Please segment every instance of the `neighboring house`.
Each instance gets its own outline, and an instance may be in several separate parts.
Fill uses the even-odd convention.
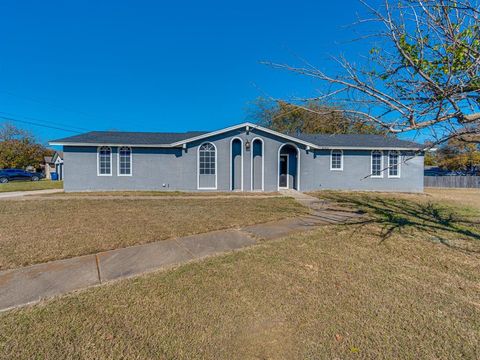
[[[51,180],[51,173],[54,172],[55,172],[55,166],[53,162],[52,161],[52,157],[50,156],[45,156],[44,159],[43,169],[42,169],[45,175],[45,179]]]
[[[64,164],[63,157],[63,151],[56,151],[52,158],[52,162],[54,166],[55,171],[58,175],[58,180],[63,180],[64,174],[63,168]]]
[[[53,173],[57,173],[58,175],[58,180],[63,180],[63,151],[56,151],[53,156],[45,156],[44,159],[43,171],[45,175],[45,178],[50,180],[51,178],[51,174]]]
[[[407,141],[375,135],[287,135],[250,123],[245,123],[212,132],[159,133],[135,132],[92,132],[52,141],[50,145],[63,145],[65,165],[64,191],[155,190],[202,191],[275,191],[288,188],[306,191],[329,189],[423,192],[424,159],[421,145]]]

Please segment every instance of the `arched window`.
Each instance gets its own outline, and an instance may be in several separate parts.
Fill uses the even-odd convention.
[[[112,153],[111,148],[107,146],[103,146],[103,147],[98,148],[97,159],[97,175],[100,176],[111,176],[112,174]]]
[[[374,178],[379,178],[383,177],[383,154],[382,152],[377,150],[378,151],[372,151],[371,156],[371,177]]]
[[[388,171],[388,176],[392,178],[396,178],[400,177],[400,153],[397,151],[391,151],[389,152]]]
[[[200,175],[215,175],[216,169],[216,151],[214,145],[210,143],[205,143],[200,146],[199,151],[199,171]]]
[[[330,170],[343,170],[343,151],[341,150],[332,150],[331,153],[331,159],[330,166]]]
[[[118,176],[128,176],[132,175],[132,152],[130,147],[121,147],[119,148],[118,159]]]

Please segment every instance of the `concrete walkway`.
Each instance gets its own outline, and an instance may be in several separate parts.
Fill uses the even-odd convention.
[[[46,190],[38,190],[24,191],[20,191],[4,192],[0,193],[0,200],[3,199],[21,198],[27,196],[41,195],[50,194],[61,193],[65,190],[61,189],[48,189]]]
[[[287,193],[312,210],[312,215],[243,227],[238,229],[216,231],[202,234],[113,250],[99,253],[20,268],[0,272],[0,311],[37,302],[43,299],[115,280],[137,275],[151,271],[165,268],[209,256],[243,248],[255,244],[258,240],[279,238],[298,232],[309,230],[320,225],[350,222],[360,216],[354,212],[338,212],[327,209],[326,203],[305,194]]]
[[[124,248],[78,257],[35,265],[17,269],[8,270],[0,272],[0,310],[6,310],[10,308],[36,302],[49,297],[123,278],[183,263],[210,255],[233,250],[254,244],[255,240],[246,233],[238,230],[227,230],[162,241],[143,245]]]

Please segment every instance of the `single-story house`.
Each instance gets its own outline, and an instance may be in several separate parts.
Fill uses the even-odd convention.
[[[52,158],[52,162],[54,166],[55,172],[56,172],[58,176],[58,180],[63,180],[63,173],[64,175],[63,168],[64,163],[63,158],[63,151],[56,151],[53,156]]]
[[[50,179],[52,178],[51,174],[56,172],[59,180],[63,180],[63,151],[56,151],[53,156],[45,156],[44,158],[44,162],[42,166],[44,174],[46,179]]]
[[[52,141],[50,145],[63,145],[64,163],[64,191],[158,190],[183,191],[275,191],[288,188],[303,191],[330,189],[423,192],[424,155],[420,144],[389,137],[374,135],[314,135],[304,134],[288,135],[251,123],[247,122],[211,132],[199,131],[182,133],[95,131]]]

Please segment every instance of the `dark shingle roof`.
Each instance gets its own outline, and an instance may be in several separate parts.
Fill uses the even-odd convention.
[[[52,157],[52,163],[55,159],[56,162],[56,158],[59,157],[61,158],[59,159],[63,159],[63,151],[55,151],[54,155]]]
[[[109,144],[117,144],[121,145],[124,144],[147,145],[168,144],[184,140],[207,133],[208,132],[195,131],[180,133],[152,132],[128,132],[106,131],[94,131],[52,141],[52,143],[58,142],[59,143],[89,143],[96,144],[100,143]]]
[[[408,148],[417,149],[422,147],[422,145],[414,142],[403,140],[393,137],[389,137],[380,135],[360,134],[337,134],[333,135],[325,134],[298,134],[294,136],[304,141],[309,142],[320,147],[350,147],[373,148]]]
[[[78,135],[52,141],[50,143],[67,144],[89,144],[96,145],[100,144],[149,146],[164,145],[168,145],[190,139],[202,135],[211,133],[207,131],[195,131],[179,133],[155,132],[128,132],[106,131],[94,131]],[[298,134],[289,136],[302,141],[306,144],[310,144],[322,148],[384,148],[420,149],[423,145],[412,142],[398,139],[394,137],[389,137],[378,135],[342,134],[335,135],[319,134]],[[257,126],[258,129],[268,131],[268,129],[262,128]],[[223,132],[221,130],[214,133]]]

